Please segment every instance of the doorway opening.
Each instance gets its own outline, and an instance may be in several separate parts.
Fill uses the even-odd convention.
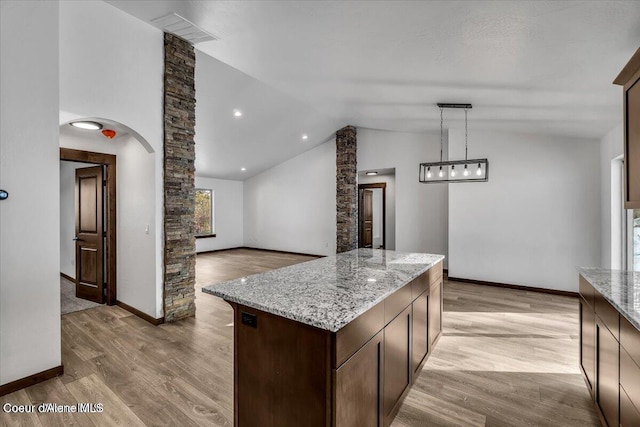
[[[93,307],[99,304],[115,305],[117,300],[116,282],[116,156],[112,155],[64,148],[60,148],[61,174],[60,190],[61,198],[61,310],[62,314]]]
[[[358,172],[358,248],[365,248],[395,250],[395,168],[362,171]]]
[[[358,242],[360,248],[385,249],[385,233],[386,183],[371,183],[369,184],[358,184],[359,210],[359,237]]]

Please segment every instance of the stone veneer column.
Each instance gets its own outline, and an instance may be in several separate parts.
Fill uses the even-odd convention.
[[[336,164],[337,168],[336,185],[337,225],[337,253],[348,251],[358,247],[358,199],[357,176],[357,144],[356,131],[355,127],[347,126],[336,132]]]
[[[172,34],[164,33],[164,50],[165,54],[164,69],[164,318],[168,323],[195,315],[195,203],[194,174],[195,146],[194,142],[195,112],[195,87],[194,83],[195,53],[193,46],[186,41]]]

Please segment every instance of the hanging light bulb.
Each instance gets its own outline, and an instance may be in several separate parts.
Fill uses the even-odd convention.
[[[482,164],[478,163],[478,167],[476,173],[476,175],[481,176],[482,174],[481,165]]]
[[[439,174],[438,174],[440,178],[441,176],[441,179],[444,175],[444,173],[442,169],[442,166],[440,166]]]
[[[455,165],[452,165],[451,174],[452,177],[455,177],[456,173],[455,169]]]
[[[468,176],[469,174],[468,167],[467,169],[467,164],[465,164],[463,174],[464,176]]]
[[[427,178],[431,178],[432,176],[432,174],[430,170],[430,167],[428,167],[427,172]]]

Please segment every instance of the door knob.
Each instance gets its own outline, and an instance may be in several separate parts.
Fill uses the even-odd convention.
[[[71,240],[76,241],[82,241],[82,239],[81,239],[76,236],[77,237],[75,237]]]

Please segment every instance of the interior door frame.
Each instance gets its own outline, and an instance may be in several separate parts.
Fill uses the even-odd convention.
[[[90,163],[98,165],[104,165],[106,170],[106,179],[107,202],[106,211],[107,223],[105,229],[107,238],[105,247],[107,260],[106,297],[104,302],[108,305],[115,305],[117,302],[117,277],[116,275],[117,267],[116,222],[116,156],[114,155],[64,148],[60,147],[60,160],[76,162]]]
[[[358,200],[360,200],[361,191],[365,189],[369,189],[380,188],[382,189],[382,243],[381,248],[384,249],[386,248],[386,186],[387,184],[383,182],[379,183],[358,184]],[[359,209],[358,216],[358,233],[361,234],[361,214]],[[360,234],[358,237],[360,242]]]

